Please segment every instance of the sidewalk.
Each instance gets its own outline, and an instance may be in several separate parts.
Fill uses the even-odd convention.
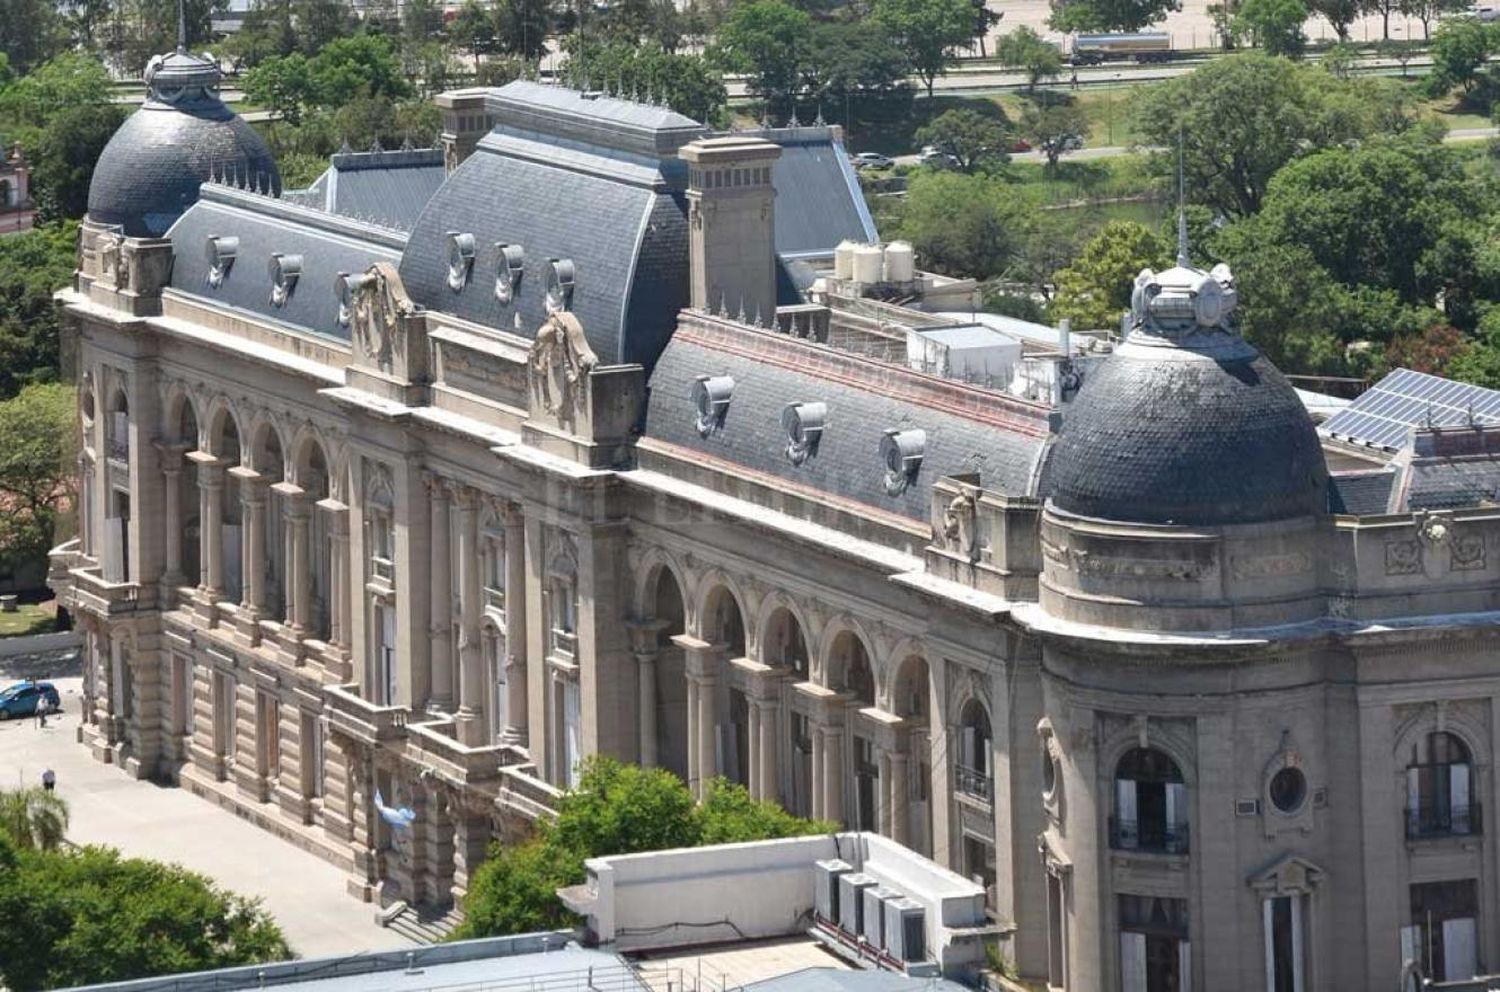
[[[42,768],[49,766],[57,773],[57,791],[71,805],[70,841],[109,844],[129,855],[177,862],[240,894],[260,897],[274,916],[295,952],[304,957],[344,955],[414,946],[400,935],[373,923],[375,907],[346,896],[343,875],[337,868],[237,818],[231,813],[181,790],[132,779],[115,766],[96,763],[76,741],[81,680],[75,676],[52,679],[62,695],[63,713],[42,730],[30,719],[0,723],[0,786],[39,785]],[[5,683],[16,677],[6,672]]]

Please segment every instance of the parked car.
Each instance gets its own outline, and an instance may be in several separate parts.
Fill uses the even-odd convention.
[[[1018,138],[1013,140],[1009,150],[1013,153],[1020,153],[1032,151],[1032,145],[1025,139]]]
[[[29,681],[16,683],[0,691],[0,721],[33,715],[39,710],[50,713],[58,711],[61,706],[60,697],[55,687],[49,682],[33,682]]]
[[[953,168],[958,166],[958,161],[956,157],[939,149],[935,146],[927,145],[921,149],[918,159],[920,165],[938,168]]]
[[[1075,134],[1064,137],[1061,141],[1061,148],[1065,151],[1077,151],[1082,149],[1086,146],[1083,137]]]
[[[891,158],[876,152],[859,152],[851,158],[856,169],[891,169],[895,163]]]

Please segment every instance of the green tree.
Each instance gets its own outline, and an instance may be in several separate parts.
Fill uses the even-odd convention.
[[[1169,11],[1175,9],[1175,0],[1051,0],[1051,13],[1048,24],[1055,30],[1066,32],[1114,31],[1127,32],[1138,31],[1164,18]]]
[[[59,373],[59,321],[51,293],[66,284],[72,273],[77,232],[76,224],[46,226],[26,233],[0,237],[0,400],[16,396],[27,384],[56,381]]]
[[[205,878],[173,865],[124,857],[108,848],[88,847],[72,853],[17,850],[7,840],[0,847],[0,923],[0,982],[15,992],[109,982],[286,959],[291,954],[279,929],[257,902],[220,890]]]
[[[288,55],[298,49],[298,35],[294,25],[291,0],[257,0],[246,14],[239,31],[227,38],[223,46],[224,53],[232,59],[237,68],[242,70],[254,68],[267,59]]]
[[[0,566],[13,573],[26,565],[42,563],[58,532],[58,523],[75,501],[76,449],[76,393],[71,386],[56,383],[29,385],[16,397],[0,402],[0,500],[8,508],[0,522]],[[14,801],[45,812],[46,804],[26,791],[10,794],[0,793],[0,813],[14,826],[13,808],[2,804]]]
[[[1294,56],[1301,53],[1306,42],[1302,29],[1309,13],[1304,0],[1243,0],[1235,19],[1236,28],[1271,55]]]
[[[490,54],[498,50],[495,18],[475,0],[466,0],[448,29],[448,36],[455,45],[468,51],[473,60],[475,72],[479,71],[481,55]]]
[[[292,0],[292,11],[295,18],[297,43],[299,50],[310,57],[315,56],[336,40],[352,33],[356,24],[356,20],[348,4],[342,0]]]
[[[815,100],[826,118],[851,124],[850,118],[881,116],[889,119],[901,116],[909,107],[912,94],[907,82],[911,69],[906,56],[877,25],[864,21],[814,22],[807,40],[801,68],[803,89]]]
[[[1215,59],[1191,73],[1146,89],[1136,98],[1136,128],[1143,144],[1174,149],[1181,140],[1188,197],[1232,219],[1257,213],[1271,177],[1296,156],[1368,136],[1378,124],[1374,107],[1362,95],[1361,80],[1341,81],[1318,69],[1299,66],[1287,60],[1257,52],[1241,52]],[[1157,166],[1163,174],[1175,173],[1176,154],[1157,155]]]
[[[934,81],[951,62],[953,49],[966,44],[971,40],[975,24],[972,0],[873,0],[872,14],[876,23],[888,32],[893,43],[905,53],[918,77],[924,82],[928,97],[932,97]]]
[[[552,33],[555,21],[552,8],[548,0],[501,0],[496,7],[496,35],[502,51],[534,62],[546,52],[548,36]]]
[[[1129,308],[1134,278],[1144,268],[1161,269],[1171,262],[1172,248],[1163,238],[1142,224],[1128,221],[1112,221],[1104,226],[1084,247],[1072,264],[1056,273],[1056,292],[1049,311],[1052,318],[1069,317],[1078,329],[1111,329],[1118,326],[1121,313]]]
[[[306,110],[320,102],[314,87],[309,61],[299,51],[288,55],[266,58],[245,73],[241,81],[243,90],[250,101],[271,111],[293,128],[300,127]]]
[[[907,196],[902,206],[899,225],[901,236],[912,243],[929,268],[944,274],[987,280],[1003,274],[1017,261],[1023,250],[1031,218],[1020,193],[1012,187],[988,177],[951,172],[919,172],[910,177]]]
[[[33,185],[32,190],[42,221],[48,222],[82,218],[87,209],[88,193],[95,166],[104,148],[124,121],[127,111],[113,103],[75,105],[63,109],[37,137],[31,148]]]
[[[0,0],[0,54],[4,54],[15,69],[22,74],[60,52],[66,43],[66,34],[55,3],[44,0]]]
[[[1056,79],[1062,72],[1063,64],[1061,51],[1057,46],[1045,40],[1029,27],[1023,26],[1001,38],[996,47],[996,54],[1003,64],[1021,69],[1028,77],[1028,92],[1034,96],[1041,81]]]
[[[1088,120],[1077,104],[1063,103],[1040,107],[1033,105],[1026,108],[1020,122],[1020,131],[1033,147],[1045,156],[1048,170],[1055,171],[1062,155],[1082,147],[1084,137],[1088,132]]]
[[[1429,85],[1434,93],[1443,93],[1457,86],[1467,95],[1478,80],[1481,69],[1494,48],[1493,35],[1489,27],[1472,17],[1459,17],[1444,20],[1433,37],[1430,53],[1433,65],[1429,73]]]
[[[1334,28],[1340,42],[1348,41],[1349,27],[1362,11],[1365,0],[1309,0],[1310,12],[1323,16]]]
[[[726,70],[748,74],[750,91],[766,99],[768,105],[791,109],[801,82],[802,53],[812,21],[807,14],[779,0],[755,0],[734,7],[720,29],[713,52],[714,62]]]
[[[972,172],[984,164],[1000,165],[1008,161],[1008,123],[1001,112],[998,116],[984,114],[972,109],[962,107],[946,111],[915,132],[915,140],[921,145],[930,145],[952,157],[961,171]]]
[[[557,888],[582,882],[586,858],[814,833],[835,829],[832,824],[793,817],[773,804],[754,801],[743,788],[717,779],[710,783],[703,805],[697,806],[683,781],[663,769],[644,769],[597,755],[586,761],[578,785],[561,799],[556,821],[539,823],[536,836],[516,846],[493,846],[486,861],[475,872],[464,904],[465,920],[452,936],[454,940],[556,928],[573,922],[555,895]]]
[[[38,787],[0,790],[0,832],[18,849],[50,851],[57,849],[65,837],[69,819],[68,804],[56,793]]]
[[[568,62],[563,66],[565,75],[582,74],[575,66],[583,64],[595,79],[608,80],[609,85],[630,96],[649,96],[661,100],[678,113],[712,125],[726,124],[727,93],[720,76],[701,56],[689,54],[671,54],[650,43],[639,45],[621,41],[589,45],[586,58],[580,58],[576,51],[576,42],[570,46]]]
[[[1431,26],[1434,21],[1446,14],[1455,13],[1468,9],[1470,5],[1469,0],[1404,0],[1400,9],[1404,15],[1418,18],[1423,26],[1424,40],[1431,40]]]

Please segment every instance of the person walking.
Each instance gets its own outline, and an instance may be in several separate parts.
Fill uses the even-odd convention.
[[[49,767],[42,772],[41,778],[44,790],[48,792],[54,791],[56,779],[55,772]]]

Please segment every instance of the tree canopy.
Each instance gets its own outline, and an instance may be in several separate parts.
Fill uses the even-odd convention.
[[[743,787],[715,778],[701,804],[696,804],[685,784],[668,771],[628,765],[599,755],[588,759],[577,787],[562,797],[556,822],[542,822],[534,839],[517,845],[495,846],[474,875],[464,905],[465,919],[452,939],[521,933],[567,925],[570,917],[555,895],[557,888],[582,882],[586,858],[819,833],[837,829],[830,823],[796,818],[774,803],[755,801]]]
[[[1144,268],[1161,269],[1171,261],[1172,246],[1145,225],[1128,221],[1115,221],[1107,224],[1087,243],[1074,261],[1056,274],[1057,291],[1049,314],[1054,318],[1069,317],[1078,330],[1117,328],[1121,313],[1128,309],[1135,277]]]
[[[951,157],[959,171],[971,172],[983,165],[1002,165],[1008,160],[1008,122],[1001,111],[991,116],[969,108],[956,108],[944,112],[916,131],[914,137],[918,143],[931,146]]]
[[[902,238],[911,241],[927,267],[941,273],[986,280],[1000,276],[1016,261],[1023,249],[1031,216],[1020,193],[1008,185],[989,181],[986,177],[952,172],[919,172],[910,177],[907,195],[901,211],[899,227]]]
[[[52,384],[27,386],[17,397],[0,402],[0,507],[0,573],[17,570],[24,563],[45,559],[48,549],[54,545],[60,518],[71,509],[75,499],[77,467],[76,393],[72,385]]]
[[[111,848],[87,847],[74,851],[22,850],[0,830],[0,982],[15,992],[117,981],[286,959],[292,956],[283,935],[258,902],[223,891],[203,877],[173,865],[123,857]]]
[[[1062,55],[1059,47],[1045,40],[1029,27],[1023,26],[1002,37],[996,47],[996,53],[1001,62],[1009,66],[1019,68],[1028,76],[1028,91],[1034,95],[1040,83],[1046,80],[1055,79],[1061,74],[1063,66]]]
[[[970,43],[974,37],[976,22],[972,0],[873,0],[872,13],[874,21],[886,31],[895,45],[905,53],[914,71],[925,85],[928,96],[932,95],[935,78],[947,68],[953,58],[953,49]]]
[[[1067,32],[1131,32],[1138,31],[1163,19],[1167,12],[1175,8],[1175,0],[1051,0],[1050,26],[1055,30]]]

